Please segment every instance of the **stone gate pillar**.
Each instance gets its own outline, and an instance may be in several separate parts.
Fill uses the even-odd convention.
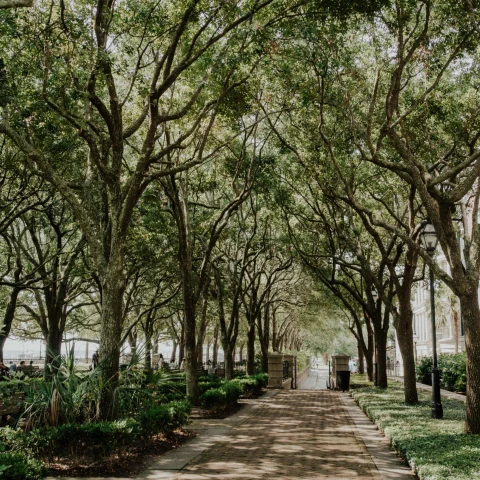
[[[268,384],[268,388],[282,389],[283,373],[283,355],[276,353],[272,353],[268,355],[268,373],[269,377]]]

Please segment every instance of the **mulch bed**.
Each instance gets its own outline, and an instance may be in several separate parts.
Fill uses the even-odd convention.
[[[238,412],[245,404],[240,403],[230,408],[219,411],[211,411],[203,409],[199,407],[193,407],[191,412],[190,419],[194,420],[195,419],[223,419],[228,417],[233,414]]]
[[[121,456],[115,455],[100,462],[92,459],[79,459],[75,462],[70,458],[61,459],[54,463],[49,464],[48,475],[55,477],[109,477],[113,476],[126,477],[134,477],[145,470],[159,456],[170,450],[177,448],[190,439],[196,436],[193,432],[178,430],[171,436],[167,438],[162,435],[157,435],[148,446],[143,446],[139,448],[132,447],[131,451],[127,451]]]

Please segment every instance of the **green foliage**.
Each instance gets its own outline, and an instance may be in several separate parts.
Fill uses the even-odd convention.
[[[470,480],[478,477],[478,460],[480,453],[480,436],[464,434],[465,404],[460,401],[442,399],[444,410],[444,419],[440,421],[431,418],[431,396],[429,392],[419,391],[419,404],[413,406],[404,404],[404,394],[402,386],[395,382],[388,389],[368,388],[355,389],[350,392],[360,406],[388,437],[392,445],[412,466],[421,480]]]
[[[433,357],[422,357],[418,363],[416,369],[417,381],[418,381],[427,385],[431,385],[432,358]]]
[[[165,405],[159,405],[140,411],[136,417],[110,422],[97,422],[78,424],[67,423],[56,427],[48,427],[38,428],[28,432],[7,427],[0,431],[0,440],[10,450],[6,453],[13,455],[22,454],[50,461],[55,458],[92,458],[96,459],[114,454],[120,454],[131,446],[144,442],[148,442],[152,436],[161,433],[167,436],[188,422],[191,406],[186,400],[181,402],[171,402]]]
[[[350,379],[350,389],[362,388],[365,387],[369,386],[373,386],[373,382],[370,382],[365,374],[351,374]]]
[[[227,404],[226,397],[226,393],[223,389],[219,388],[215,388],[208,390],[200,396],[200,403],[201,407],[208,410],[215,411],[221,410],[225,408]]]
[[[38,480],[43,479],[46,473],[46,469],[40,461],[36,460],[21,452],[0,452],[0,477],[4,480]]]
[[[440,373],[440,385],[444,390],[465,392],[467,379],[466,374],[466,353],[459,353],[457,354],[442,354],[438,355],[438,366]],[[423,357],[416,367],[417,379],[420,382],[431,386],[432,357]]]
[[[187,401],[176,401],[165,405],[159,405],[140,412],[138,419],[142,428],[142,432],[147,435],[153,435],[159,432],[169,435],[188,421],[188,418],[191,411],[191,404]]]

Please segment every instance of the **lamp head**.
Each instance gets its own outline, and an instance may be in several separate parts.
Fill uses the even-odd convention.
[[[420,235],[422,243],[422,245],[429,255],[433,255],[436,249],[438,242],[438,238],[433,225],[428,218],[427,220],[427,224]]]

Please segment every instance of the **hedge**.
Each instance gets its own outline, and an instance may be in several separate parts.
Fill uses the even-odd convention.
[[[139,413],[136,418],[131,418],[109,422],[97,422],[81,424],[66,424],[55,427],[47,427],[39,428],[27,433],[21,430],[8,427],[0,429],[0,440],[7,449],[0,458],[8,468],[0,473],[1,480],[35,480],[42,477],[44,470],[37,458],[50,461],[55,458],[93,458],[97,460],[102,457],[121,452],[159,433],[169,435],[187,422],[191,409],[189,402],[185,401],[176,401],[168,404],[151,407]],[[23,463],[24,470],[18,466]]]
[[[480,435],[464,434],[465,404],[459,401],[442,398],[444,413],[444,420],[431,419],[431,393],[418,390],[420,402],[413,406],[404,404],[404,392],[402,386],[394,382],[386,389],[369,387],[351,390],[352,395],[360,406],[388,437],[392,446],[408,461],[421,480],[471,480],[479,477]]]
[[[443,389],[456,392],[466,392],[466,355],[464,352],[457,354],[442,354],[438,355],[438,366],[440,373],[440,385]],[[431,384],[432,357],[423,357],[420,361],[416,368],[417,380],[422,383],[429,385]]]

